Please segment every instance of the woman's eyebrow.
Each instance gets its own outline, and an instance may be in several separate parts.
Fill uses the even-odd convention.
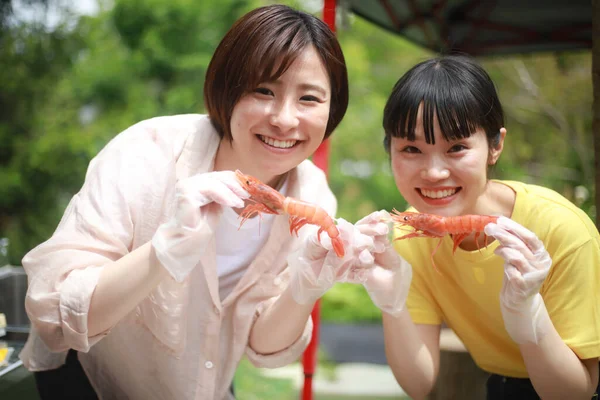
[[[300,85],[300,88],[303,90],[311,90],[319,92],[321,95],[325,96],[327,95],[327,91],[321,86],[316,84],[306,83],[304,83]]]
[[[298,86],[301,90],[310,91],[315,91],[325,97],[327,96],[327,90],[320,85],[311,83],[302,83]],[[269,83],[274,85],[281,86],[282,84],[283,83],[279,80],[275,81]]]

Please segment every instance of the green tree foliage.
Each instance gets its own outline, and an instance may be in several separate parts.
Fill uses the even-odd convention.
[[[0,11],[0,62],[3,66],[0,71],[0,235],[11,239],[11,261],[17,264],[22,253],[47,236],[57,221],[56,199],[63,189],[73,190],[79,182],[74,178],[70,168],[85,167],[85,162],[80,162],[78,151],[61,136],[47,136],[48,131],[38,116],[52,97],[55,84],[72,65],[74,55],[81,49],[80,41],[66,32],[61,26],[49,31],[37,23],[21,24],[14,21],[10,2],[3,2]]]
[[[499,177],[510,179],[522,179],[532,183],[547,186],[563,194],[585,210],[591,217],[595,219],[594,194],[594,164],[591,109],[592,101],[591,78],[591,55],[588,51],[559,54],[541,54],[484,60],[484,64],[496,82],[506,116],[507,139],[505,143],[506,149],[501,158],[496,172]]]
[[[0,167],[0,237],[9,237],[11,244],[9,250],[10,262],[19,266],[23,254],[50,236],[56,226],[69,199],[81,186],[89,161],[114,135],[139,120],[162,114],[202,112],[202,91],[205,69],[217,43],[232,23],[253,4],[242,0],[227,1],[163,0],[117,0],[112,8],[95,16],[79,18],[74,25],[64,24],[50,27],[36,22],[6,23],[12,15],[9,1],[1,3],[0,63],[4,66],[0,71]]]

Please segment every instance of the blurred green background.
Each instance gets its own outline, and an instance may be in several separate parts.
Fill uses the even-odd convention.
[[[254,7],[275,2],[255,0],[130,0],[100,1],[100,9],[91,16],[70,11],[72,2],[56,0],[22,0],[28,13],[11,12],[11,1],[0,1],[0,231],[0,237],[10,238],[9,257],[12,265],[20,265],[23,254],[52,234],[70,198],[80,189],[89,161],[113,136],[140,120],[158,115],[204,112],[202,93],[205,69],[219,40],[238,17]],[[493,177],[515,179],[545,185],[567,196],[595,219],[593,184],[592,105],[591,56],[589,51],[481,59],[497,85],[507,116],[507,137],[504,151]],[[376,209],[404,208],[405,203],[394,186],[387,155],[382,147],[382,110],[393,84],[411,65],[435,55],[350,14],[339,12],[336,29],[348,62],[350,84],[350,103],[347,115],[331,138],[329,173],[331,186],[339,200],[339,216],[353,222]],[[322,299],[322,320],[333,322],[378,322],[381,316],[360,286],[338,285]],[[279,1],[321,16],[322,0]],[[48,13],[61,16],[49,22]]]

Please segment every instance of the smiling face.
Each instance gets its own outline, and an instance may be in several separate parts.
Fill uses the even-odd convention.
[[[262,82],[250,92],[243,95],[233,109],[230,125],[232,140],[221,140],[214,169],[242,170],[246,174],[254,176],[266,183],[273,183],[278,177],[292,169],[310,156],[321,143],[324,137],[329,117],[331,92],[330,84],[327,72],[316,50],[311,45],[302,52],[279,78],[272,82]]]
[[[448,141],[444,140],[437,118],[433,119],[433,131],[435,138],[435,144],[426,143],[422,120],[422,106],[418,112],[414,141],[399,137],[392,137],[390,151],[393,174],[399,191],[408,203],[420,212],[448,216],[454,216],[470,214],[486,214],[490,212],[489,191],[487,176],[488,165],[496,162],[502,150],[502,144],[495,149],[490,149],[485,133],[482,129],[477,130],[468,137]],[[502,141],[505,134],[503,129]]]

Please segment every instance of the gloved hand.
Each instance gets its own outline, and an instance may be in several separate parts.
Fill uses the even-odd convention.
[[[298,304],[310,304],[317,300],[337,282],[344,282],[349,269],[354,264],[356,268],[372,266],[373,258],[370,252],[373,248],[373,239],[369,236],[362,234],[355,226],[340,217],[337,221],[337,226],[346,251],[344,257],[339,258],[332,249],[331,241],[326,233],[321,233],[321,242],[317,236],[316,231],[307,236],[298,250],[289,255],[287,259],[291,274],[290,279],[290,287],[292,296]]]
[[[505,260],[503,285],[500,295],[500,304],[506,330],[514,341],[520,345],[527,342],[539,343],[540,339],[553,327],[541,295],[539,291],[552,265],[552,261],[543,244],[535,234],[509,218],[499,217],[496,223],[490,223],[484,229],[485,234],[492,236],[498,240],[500,245],[494,252]]]
[[[361,233],[372,237],[374,241],[374,252],[378,253],[382,253],[389,244],[388,236],[391,232],[393,226],[390,215],[385,209],[380,211],[376,211],[364,217],[355,224]]]
[[[152,239],[152,243],[156,256],[160,262],[178,282],[182,282],[199,261],[205,249],[207,240],[212,236],[206,229],[202,229],[202,207],[214,202],[224,206],[239,208],[244,207],[244,200],[250,196],[239,183],[233,171],[216,171],[214,172],[202,173],[180,180],[177,184],[175,190],[175,213],[169,221],[159,226]]]
[[[395,317],[399,316],[405,305],[412,279],[412,266],[394,250],[387,236],[390,229],[387,223],[390,219],[388,211],[382,210],[370,214],[356,223],[356,227],[363,233],[373,236],[375,250],[372,268],[352,268],[347,277],[347,281],[363,284],[374,304],[383,311]]]

